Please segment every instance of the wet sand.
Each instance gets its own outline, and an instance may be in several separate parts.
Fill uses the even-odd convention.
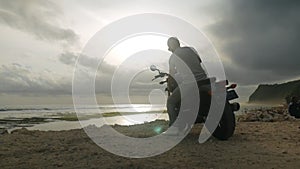
[[[29,131],[25,129],[17,130],[9,134],[4,134],[0,135],[0,168],[99,168],[103,169],[110,168],[160,168],[164,169],[173,168],[240,168],[299,168],[300,164],[300,120],[290,120],[292,121],[268,122],[238,122],[234,136],[227,141],[220,141],[212,138],[203,144],[197,142],[202,125],[196,125],[185,139],[175,147],[169,151],[158,156],[142,159],[132,159],[117,156],[106,151],[96,145],[86,134],[82,129],[78,129],[66,131]],[[158,124],[167,126],[167,122],[163,121],[157,121],[148,124],[131,126],[130,127],[114,126],[117,130],[128,135],[133,136],[140,137],[143,130],[142,136],[151,136],[155,133],[150,128]]]

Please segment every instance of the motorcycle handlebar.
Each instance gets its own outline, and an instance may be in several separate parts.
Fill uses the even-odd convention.
[[[153,81],[158,78],[162,78],[169,75],[167,74],[169,73],[159,72],[159,75],[153,76],[155,77],[151,80]]]
[[[168,81],[162,81],[158,83],[161,84],[161,85],[167,82]]]

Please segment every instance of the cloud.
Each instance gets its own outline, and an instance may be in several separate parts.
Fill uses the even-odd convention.
[[[13,94],[41,95],[45,94],[48,95],[62,95],[71,94],[71,79],[69,78],[62,77],[52,72],[46,71],[38,73],[33,71],[28,67],[16,63],[9,65],[2,65],[0,68],[0,83],[1,81],[0,89],[0,93]]]
[[[77,56],[73,53],[67,52],[65,53],[61,53],[63,54],[59,55],[59,61],[63,63],[63,64],[70,65],[74,65],[76,61]]]
[[[103,62],[99,65],[98,65],[100,61],[99,62],[98,58],[88,56],[83,54],[72,52],[64,52],[58,56],[60,62],[67,65],[74,66],[77,60],[79,65],[85,67],[85,68],[94,69],[92,70],[98,69],[99,73],[108,73],[112,74],[115,70],[116,68],[117,67],[106,62]]]
[[[75,44],[78,39],[78,35],[71,29],[65,28],[59,20],[62,16],[62,12],[58,6],[51,1],[47,0],[39,1],[41,0],[29,0],[25,1],[21,0],[12,0],[14,1],[8,0],[10,1],[0,1],[0,23],[7,25],[11,27],[28,33],[35,36],[37,38],[42,40],[55,41],[62,41]]]
[[[127,90],[124,85],[130,80],[129,91],[130,95],[148,96],[153,89],[161,89],[163,90],[165,86],[159,85],[157,81],[153,82],[151,80],[156,74],[150,71],[149,69],[145,70],[145,66],[148,67],[150,63],[143,57],[139,55],[134,58],[141,58],[138,59],[129,60],[130,64],[125,63],[118,66],[117,65],[113,65],[104,61],[98,66],[99,61],[96,57],[91,57],[78,53],[70,52],[66,52],[59,55],[59,60],[64,64],[71,66],[75,66],[76,61],[78,58],[76,74],[77,72],[75,83],[81,84],[83,82],[88,82],[91,78],[94,79],[95,74],[95,69],[97,69],[97,73],[95,79],[95,89],[96,93],[106,94],[110,95],[112,88],[112,82],[114,79],[114,90],[119,90],[118,93],[124,93],[124,90]],[[86,87],[87,86],[81,86],[84,93]],[[133,77],[131,76],[134,75],[133,79],[128,79]],[[137,63],[133,62],[130,61],[137,61]]]
[[[292,1],[268,0],[264,1],[258,0],[245,1],[231,0],[228,6],[227,4],[223,10],[219,12],[219,20],[208,28],[211,34],[217,38],[216,43],[221,42],[221,49],[226,55],[230,57],[231,62],[225,64],[228,77],[233,79],[238,82],[250,84],[275,81],[289,79],[299,76],[300,72],[299,66],[300,60],[300,50],[299,46],[300,34],[300,1]]]

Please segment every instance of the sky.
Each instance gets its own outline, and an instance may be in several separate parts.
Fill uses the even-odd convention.
[[[264,0],[241,1],[237,0],[188,0],[184,1],[176,0],[133,0],[129,1],[117,0],[63,0],[59,1],[49,0],[9,0],[0,0],[0,105],[37,104],[72,104],[72,81],[76,60],[87,42],[103,27],[117,20],[130,15],[145,13],[158,13],[167,14],[178,17],[192,24],[204,33],[214,46],[222,61],[227,79],[239,85],[237,89],[242,101],[246,101],[259,84],[268,84],[281,83],[293,80],[300,79],[300,51],[299,47],[300,31],[300,1]],[[101,71],[97,72],[96,89],[100,102],[105,103],[111,102],[109,95],[111,84],[109,80],[114,72],[122,54],[116,50],[111,55],[116,58],[106,60],[101,66]],[[131,96],[134,101],[143,101],[152,89],[162,88],[147,79],[153,75],[145,70],[145,74],[138,76],[132,81]],[[82,72],[83,82],[85,77],[89,76],[89,70],[97,60],[89,56],[83,56],[77,64],[83,67]],[[147,46],[158,44],[160,49],[165,51],[157,54],[165,56],[157,64],[166,65],[170,54],[167,50],[166,42],[160,42],[156,40],[154,44],[143,44]],[[124,71],[122,75],[125,79],[131,73]],[[141,68],[133,64],[132,68]],[[123,52],[127,50],[123,47]],[[147,53],[143,53],[144,58]],[[141,44],[137,42],[132,44]]]

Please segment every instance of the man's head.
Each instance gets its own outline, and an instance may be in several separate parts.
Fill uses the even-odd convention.
[[[169,38],[167,43],[169,48],[168,47],[169,52],[170,50],[173,54],[177,48],[180,47],[180,43],[178,39],[176,37],[172,37],[170,38]]]

